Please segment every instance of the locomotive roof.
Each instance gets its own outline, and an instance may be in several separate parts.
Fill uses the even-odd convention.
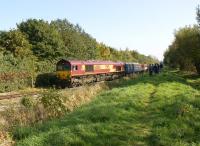
[[[89,64],[87,65],[95,64],[99,64],[99,65],[103,64],[110,65],[108,64],[121,65],[125,63],[121,62],[117,62],[111,61],[106,61],[92,60],[85,61],[77,60],[70,60],[60,59],[62,60],[58,61],[58,63],[63,62],[67,62],[73,65],[76,64]]]
[[[124,64],[138,64],[140,63],[134,62],[127,62]]]

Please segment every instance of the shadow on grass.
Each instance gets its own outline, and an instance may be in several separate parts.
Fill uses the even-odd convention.
[[[189,85],[195,89],[196,89],[200,90],[200,75],[199,75],[196,73],[189,73],[185,72],[185,73],[181,71],[177,71],[175,72],[176,74],[177,75],[185,79],[188,85]]]
[[[188,76],[184,78],[186,78],[189,85],[196,89],[200,90],[200,76],[198,75],[194,75],[192,76]]]

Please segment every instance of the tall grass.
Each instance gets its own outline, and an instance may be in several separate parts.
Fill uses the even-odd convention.
[[[137,145],[144,146],[148,145],[153,146],[181,146],[200,145],[200,91],[196,86],[197,82],[199,82],[199,77],[193,78],[183,76],[175,72],[165,72],[156,76],[150,77],[146,75],[133,80],[122,79],[117,83],[107,84],[112,89],[103,92],[88,104],[81,106],[65,116],[61,119],[48,121],[42,124],[37,124],[32,127],[17,127],[13,132],[14,137],[16,137],[17,145],[20,146],[44,146],[70,146],[74,145],[81,146],[130,146]]]
[[[36,97],[23,97],[20,99],[14,99],[12,100],[16,102],[4,101],[6,102],[2,105],[6,105],[6,108],[0,112],[0,131],[8,131],[8,129],[12,129],[14,127],[21,125],[21,126],[25,126],[32,125],[36,123],[41,123],[50,119],[62,117],[64,114],[69,113],[75,109],[83,104],[88,103],[100,92],[104,91],[103,90],[108,88],[108,86],[103,83],[104,82],[89,86],[83,86],[78,88],[68,89],[59,90],[51,89],[47,89],[43,91],[38,90],[40,93],[40,95]],[[25,92],[27,91],[22,91]]]

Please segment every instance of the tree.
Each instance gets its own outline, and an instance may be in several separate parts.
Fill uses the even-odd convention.
[[[9,52],[13,54],[16,57],[24,58],[25,57],[32,55],[31,46],[25,35],[18,30],[12,30],[8,32],[5,32],[1,33],[0,38],[1,38],[0,41],[0,46],[4,47],[1,49],[4,53],[9,53]],[[4,48],[4,51],[3,49]]]
[[[55,21],[50,22],[52,23],[50,24],[55,27],[59,32],[66,47],[67,49],[68,47],[68,52],[67,57],[78,59],[86,59],[84,60],[92,59],[96,59],[98,53],[96,52],[98,51],[96,47],[97,43],[95,39],[93,38],[82,29],[78,24],[76,25],[74,25],[67,21],[66,19],[62,20],[59,19]]]
[[[165,54],[165,62],[172,64],[178,64],[181,70],[193,68],[193,66],[195,66],[198,73],[200,73],[200,31],[198,27],[196,26],[190,27],[192,26],[189,26],[182,28],[175,32],[175,39],[173,43],[169,46],[168,50]]]
[[[196,18],[199,25],[200,27],[200,6],[197,7],[196,15],[197,13],[197,17]]]
[[[193,63],[197,70],[199,74],[200,72],[200,39],[200,31],[198,27],[196,26],[192,26],[194,27],[186,27],[179,30],[176,34],[176,38],[178,50],[182,56],[182,58],[186,63],[186,61],[191,62]]]
[[[20,29],[20,31],[27,35],[29,40],[33,47],[32,48],[34,54],[42,60],[45,59],[53,60],[59,58],[66,55],[67,48],[65,48],[64,43],[59,33],[56,29],[56,28],[52,26],[47,22],[42,20],[30,19],[25,22],[22,22],[16,26]]]
[[[198,8],[197,8],[197,22],[198,22],[199,26],[200,27],[200,6],[198,6]],[[197,60],[196,65],[195,65],[197,69],[197,70],[199,72],[200,75],[200,57],[199,57],[199,59]],[[199,55],[200,51],[198,52]],[[199,42],[200,43],[200,41]],[[200,56],[200,55],[199,56]]]
[[[97,46],[99,52],[100,58],[100,59],[105,60],[109,60],[110,56],[110,51],[109,47],[108,47],[104,44],[103,43],[99,43]]]

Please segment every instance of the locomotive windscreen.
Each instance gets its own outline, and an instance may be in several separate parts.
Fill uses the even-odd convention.
[[[69,64],[61,64],[57,65],[57,71],[69,71],[71,69]]]

